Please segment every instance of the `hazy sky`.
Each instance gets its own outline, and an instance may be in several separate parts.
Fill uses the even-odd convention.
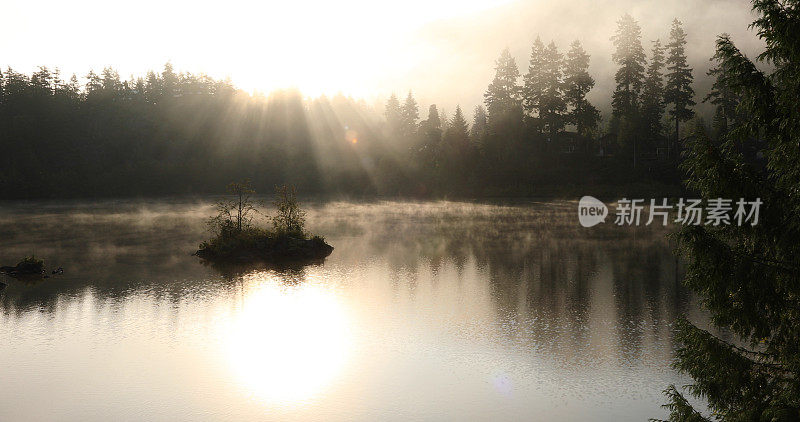
[[[5,0],[3,24],[0,28],[0,65],[29,73],[38,65],[62,68],[62,73],[84,75],[92,68],[98,70],[111,64],[125,77],[159,67],[169,60],[177,70],[204,72],[216,77],[230,76],[236,85],[248,90],[268,91],[275,88],[293,86],[310,95],[341,92],[372,101],[384,99],[392,91],[405,95],[412,88],[424,111],[432,101],[451,111],[459,103],[468,111],[482,100],[482,95],[493,74],[493,62],[504,47],[510,47],[523,74],[526,70],[530,47],[537,34],[546,42],[553,39],[564,51],[572,40],[579,39],[593,58],[590,71],[598,81],[592,97],[602,109],[609,101],[603,90],[614,86],[610,39],[619,16],[628,11],[642,24],[646,50],[653,38],[667,39],[671,20],[676,17],[684,21],[689,43],[688,56],[698,78],[707,70],[716,34],[729,32],[740,47],[751,56],[760,49],[760,43],[747,26],[753,19],[748,0],[516,0],[405,0],[397,3],[366,0],[225,1],[147,0],[132,2],[41,0]],[[695,88],[700,97],[708,87],[701,80]]]

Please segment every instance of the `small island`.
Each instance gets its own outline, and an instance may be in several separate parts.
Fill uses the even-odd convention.
[[[33,255],[24,258],[18,262],[16,266],[0,266],[0,272],[16,278],[27,277],[43,277],[45,273],[43,260],[37,258]]]
[[[228,191],[232,198],[217,202],[217,215],[209,219],[207,223],[214,236],[201,244],[195,255],[209,262],[219,264],[265,263],[270,264],[302,264],[319,262],[332,253],[333,247],[326,243],[323,237],[307,233],[305,229],[305,212],[301,210],[297,200],[295,188],[284,186],[276,187],[275,205],[278,214],[271,218],[272,229],[257,226],[252,222],[255,215],[260,214],[252,198],[255,193],[248,180],[237,183],[231,183],[228,187]]]

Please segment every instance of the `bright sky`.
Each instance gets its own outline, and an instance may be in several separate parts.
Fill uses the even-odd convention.
[[[249,91],[268,92],[276,88],[296,87],[309,96],[339,93],[381,103],[392,91],[402,96],[412,89],[424,112],[434,102],[451,114],[458,103],[467,113],[483,101],[483,94],[494,73],[494,61],[504,47],[509,47],[522,73],[526,73],[531,44],[538,34],[546,42],[554,40],[563,53],[574,39],[579,39],[591,57],[590,71],[597,83],[588,98],[607,113],[615,68],[611,58],[611,39],[620,16],[628,12],[641,23],[645,48],[649,54],[651,39],[667,41],[672,18],[682,19],[688,35],[687,53],[690,65],[695,68],[695,89],[700,101],[710,87],[706,73],[718,33],[731,33],[736,44],[752,57],[762,48],[754,33],[746,28],[754,20],[749,0],[496,0],[296,0],[276,1],[142,0],[131,2],[100,0],[3,0],[3,23],[0,27],[0,64],[28,74],[38,66],[59,67],[65,75],[85,76],[88,70],[112,66],[125,78],[161,68],[169,60],[178,71],[203,72],[217,78],[230,76],[235,85]]]
[[[294,86],[308,95],[342,92],[356,96],[364,96],[385,78],[404,73],[425,47],[412,39],[412,34],[425,24],[493,8],[509,0],[409,0],[390,2],[370,0],[218,1],[196,0],[143,0],[135,2],[122,2],[103,0],[45,1],[12,0],[4,6],[3,27],[0,31],[1,66],[10,65],[19,71],[30,72],[38,65],[59,66],[66,75],[76,72],[83,77],[91,67],[97,71],[109,65],[118,69],[123,77],[160,67],[169,59],[177,70],[207,73],[216,77],[230,76],[236,85],[248,90],[268,91],[275,88]]]

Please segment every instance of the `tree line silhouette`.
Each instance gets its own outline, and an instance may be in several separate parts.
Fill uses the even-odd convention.
[[[654,40],[649,61],[642,45],[640,27],[630,15],[624,15],[613,38],[616,87],[612,94],[612,114],[606,128],[600,129],[600,111],[585,98],[596,82],[588,72],[590,57],[576,40],[563,55],[553,41],[546,45],[538,36],[533,45],[527,71],[523,76],[506,48],[495,63],[496,74],[484,94],[485,104],[474,109],[471,124],[459,106],[451,115],[431,104],[425,119],[420,118],[419,106],[411,93],[402,102],[393,94],[380,114],[363,102],[340,95],[308,99],[292,89],[251,95],[235,88],[229,80],[217,80],[202,74],[176,73],[168,62],[161,72],[123,81],[112,67],[88,74],[82,86],[75,75],[68,79],[45,67],[28,76],[9,68],[0,74],[0,136],[3,146],[0,156],[0,194],[4,198],[77,197],[220,193],[230,180],[250,179],[257,190],[290,182],[303,192],[396,195],[530,195],[566,192],[588,185],[620,186],[635,183],[677,186],[681,125],[693,117],[692,69],[688,67],[685,53],[686,35],[679,21],[674,20],[666,46]],[[722,133],[735,116],[735,97],[718,84],[707,99],[717,106],[715,129]]]

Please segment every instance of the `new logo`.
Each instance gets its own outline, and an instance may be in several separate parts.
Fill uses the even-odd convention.
[[[591,227],[605,221],[605,219],[608,214],[608,209],[603,202],[591,196],[583,196],[580,200],[578,206],[579,219],[580,223],[583,227]]]

